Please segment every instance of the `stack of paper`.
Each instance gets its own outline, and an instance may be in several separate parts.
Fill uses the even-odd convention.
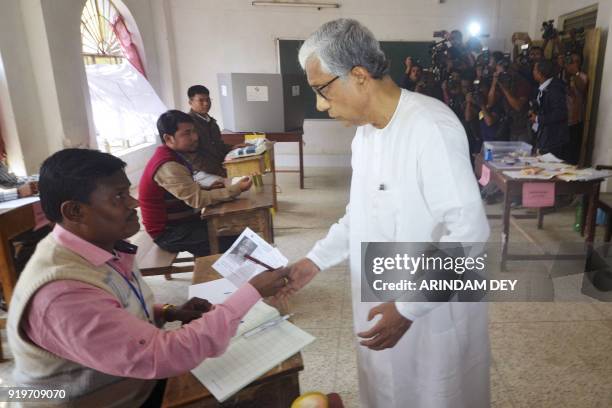
[[[287,321],[283,321],[252,336],[244,337],[244,333],[272,319],[276,318],[280,315],[277,310],[259,301],[244,318],[244,322],[240,324],[237,334],[232,340],[227,351],[219,357],[206,359],[199,366],[192,370],[192,374],[205,386],[218,401],[223,402],[272,368],[297,353],[307,345],[314,341],[314,337]]]

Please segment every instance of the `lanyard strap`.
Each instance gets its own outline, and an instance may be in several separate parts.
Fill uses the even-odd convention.
[[[135,280],[138,286],[138,289],[134,286],[126,276],[121,273],[111,266],[112,269],[116,272],[123,278],[137,298],[149,322],[153,323],[147,308],[139,281],[135,274],[133,274]]]

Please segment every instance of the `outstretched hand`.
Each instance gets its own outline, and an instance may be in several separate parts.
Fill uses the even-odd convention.
[[[312,280],[320,270],[314,262],[307,258],[304,258],[284,268],[287,272],[288,284],[281,290],[277,296],[282,297],[287,297],[294,294]]]

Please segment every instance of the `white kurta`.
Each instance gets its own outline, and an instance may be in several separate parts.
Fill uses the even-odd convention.
[[[484,242],[488,239],[489,227],[469,160],[467,138],[463,128],[453,112],[441,102],[419,94],[402,90],[400,100],[392,119],[384,129],[377,129],[370,125],[359,126],[352,144],[352,175],[350,199],[345,215],[331,227],[326,238],[318,242],[307,256],[323,270],[350,257],[350,265],[355,333],[372,328],[373,322],[367,322],[368,311],[377,304],[361,302],[361,279],[360,260],[361,242],[389,241],[402,242]],[[396,303],[400,313],[414,322],[394,348],[381,351],[372,351],[358,344],[359,387],[362,406],[370,408],[436,408],[440,407],[467,408],[489,407],[490,403],[489,380],[490,351],[489,347],[487,306],[483,303]]]

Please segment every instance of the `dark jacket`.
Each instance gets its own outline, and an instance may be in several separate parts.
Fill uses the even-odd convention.
[[[539,124],[536,136],[536,146],[542,154],[550,152],[559,152],[569,141],[568,113],[566,99],[566,85],[560,80],[554,77],[551,82],[543,92],[537,107],[538,124]],[[538,88],[535,92],[539,92]]]
[[[189,113],[194,120],[195,129],[198,135],[199,143],[198,153],[194,154],[190,154],[186,155],[196,171],[205,171],[206,173],[218,175],[222,177],[226,177],[226,171],[223,166],[223,162],[226,155],[231,149],[231,146],[225,144],[222,139],[220,129],[215,119],[210,116],[210,121],[206,121],[193,110]]]

